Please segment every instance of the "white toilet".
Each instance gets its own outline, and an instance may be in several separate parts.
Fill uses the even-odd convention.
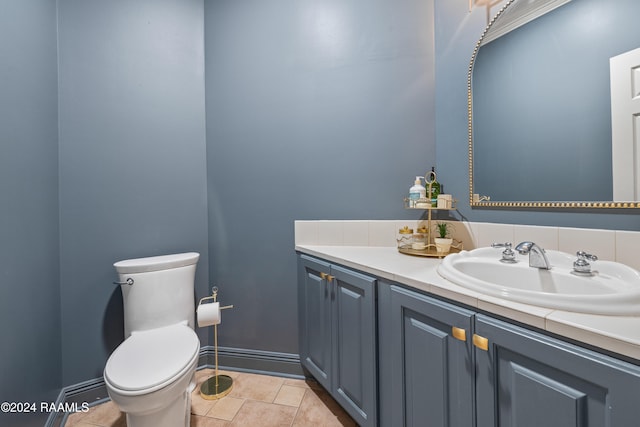
[[[107,361],[104,372],[104,379],[110,399],[125,413],[128,427],[188,427],[190,423],[191,392],[195,385],[194,377],[199,355],[200,343],[194,329],[194,279],[199,253],[182,253],[121,261],[113,264],[118,273],[123,296],[125,341],[118,346]]]

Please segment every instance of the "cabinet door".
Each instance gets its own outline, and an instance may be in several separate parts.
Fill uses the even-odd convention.
[[[332,385],[331,381],[332,353],[331,290],[327,278],[330,271],[330,264],[305,256],[301,254],[298,265],[299,283],[298,303],[299,309],[299,321],[300,329],[299,334],[301,363],[314,377],[322,385],[329,391]]]
[[[393,285],[384,290],[387,301],[383,302],[383,289],[380,290],[380,298],[381,326],[381,379],[381,410],[382,424],[386,426],[399,426],[468,427],[474,425],[474,398],[473,353],[471,341],[474,312],[466,310],[403,288]],[[386,309],[382,304],[389,304]]]
[[[337,402],[349,413],[360,426],[375,426],[377,422],[377,380],[376,349],[375,297],[376,279],[359,273],[336,266],[332,266],[331,273],[335,290],[333,305],[334,369],[334,383],[332,393]]]
[[[639,425],[640,415],[640,369],[636,366],[564,342],[556,339],[481,315],[476,316],[476,334],[488,339],[488,350],[476,348],[477,398],[477,427],[626,427]]]

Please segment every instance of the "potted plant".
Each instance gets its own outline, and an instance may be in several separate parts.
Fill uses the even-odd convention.
[[[451,224],[447,222],[437,222],[436,225],[437,237],[433,238],[436,246],[436,252],[444,254],[449,253],[453,240],[449,235],[452,228],[453,228]]]

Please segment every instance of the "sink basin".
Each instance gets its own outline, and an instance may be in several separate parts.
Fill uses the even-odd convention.
[[[572,273],[575,256],[560,251],[547,250],[546,254],[552,267],[548,270],[529,267],[527,255],[516,254],[517,264],[508,264],[500,261],[502,249],[496,249],[488,247],[447,255],[439,266],[437,271],[444,278],[458,285],[480,293],[508,300],[554,309],[585,313],[611,315],[640,315],[640,272],[620,263],[605,261],[592,261],[593,276],[582,276]]]

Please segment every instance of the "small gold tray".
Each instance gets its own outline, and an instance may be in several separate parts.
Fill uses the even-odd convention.
[[[463,248],[462,242],[458,242],[457,244],[453,243],[449,251],[445,253],[437,251],[435,245],[433,244],[428,245],[425,249],[414,249],[410,247],[398,247],[398,252],[409,255],[427,257],[433,257],[442,258],[450,254],[455,253],[459,253]]]

